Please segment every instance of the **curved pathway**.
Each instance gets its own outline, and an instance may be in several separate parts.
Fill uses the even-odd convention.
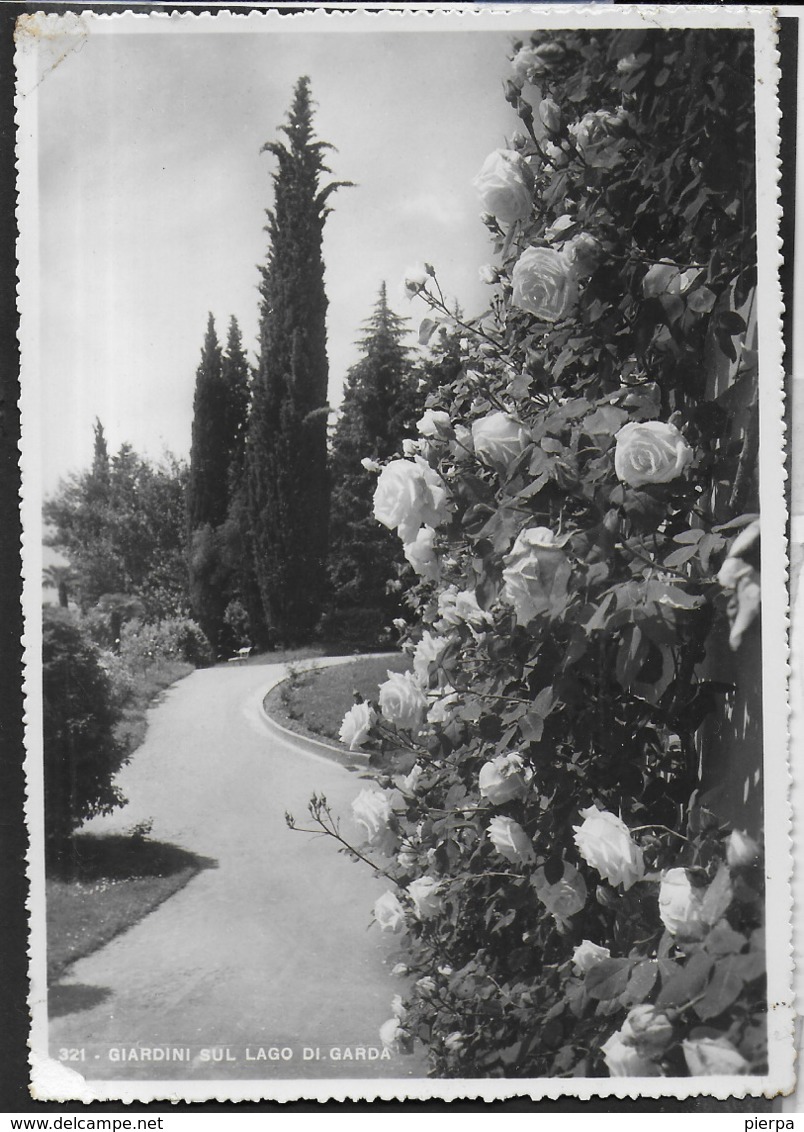
[[[90,1079],[208,1079],[425,1076],[420,1056],[380,1058],[379,1026],[391,1015],[390,998],[404,988],[390,974],[396,941],[368,928],[373,900],[387,886],[337,851],[334,841],[288,830],[283,814],[289,809],[303,825],[311,793],[323,793],[343,822],[344,835],[358,837],[350,818],[350,802],[362,785],[359,772],[300,749],[268,730],[260,705],[266,690],[285,675],[284,665],[231,666],[197,671],[167,691],[163,702],[150,713],[147,739],[118,778],[130,803],[112,816],[91,822],[91,832],[117,832],[153,818],[152,838],[173,843],[216,862],[124,934],[71,967],[54,994],[93,1004],[50,1021],[50,1057],[64,1047],[85,1049],[85,1063],[70,1065]],[[143,1061],[142,1050],[157,1050]]]

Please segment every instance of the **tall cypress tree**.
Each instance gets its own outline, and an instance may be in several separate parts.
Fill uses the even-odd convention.
[[[384,282],[373,313],[358,344],[364,356],[348,371],[340,416],[333,435],[330,463],[332,485],[329,571],[332,599],[336,608],[374,608],[390,616],[396,611],[398,600],[386,592],[386,584],[395,574],[395,565],[403,561],[399,538],[374,521],[372,499],[376,481],[361,465],[363,457],[384,460],[399,451],[403,438],[415,435],[415,421],[422,408],[415,370],[403,341],[406,321],[389,310]]]
[[[187,501],[191,609],[217,652],[221,650],[225,609],[231,597],[233,567],[227,560],[225,548],[225,530],[235,483],[242,478],[248,398],[248,365],[236,319],[231,319],[226,354],[220,348],[213,317],[210,313],[201,359],[196,375],[190,470]]]
[[[246,615],[248,640],[253,644],[265,644],[265,629],[261,598],[255,570],[252,533],[249,519],[246,474],[246,448],[251,387],[251,370],[242,343],[242,334],[234,316],[230,323],[222,370],[228,398],[228,418],[227,433],[230,444],[228,471],[228,505],[226,522],[220,532],[220,550],[226,565],[227,577],[225,589],[227,606],[239,603]],[[227,630],[230,646],[235,647],[243,643],[242,639],[232,634],[231,627]]]
[[[261,281],[260,359],[254,386],[247,458],[249,501],[257,578],[269,629],[275,641],[302,640],[310,634],[319,616],[325,584],[328,516],[327,412],[326,298],[323,279],[322,238],[329,196],[346,181],[321,185],[322,175],[329,172],[322,155],[329,145],[315,139],[308,77],[298,80],[286,125],[280,127],[287,140],[267,143],[263,148],[275,157],[279,166],[273,174],[274,207],[267,211],[270,246]]]
[[[187,506],[190,532],[206,524],[216,526],[225,520],[227,500],[227,479],[229,459],[229,442],[227,434],[227,397],[222,372],[222,352],[217,336],[214,319],[210,312],[200,361],[196,374],[192,429],[192,436]]]

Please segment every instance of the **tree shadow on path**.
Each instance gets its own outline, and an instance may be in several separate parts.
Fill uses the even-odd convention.
[[[88,956],[133,926],[183,887],[202,869],[217,868],[218,862],[169,843],[154,841],[136,833],[102,835],[78,834],[72,840],[65,864],[51,871],[47,883],[47,920],[48,982],[53,985],[76,960]],[[51,1017],[88,1008],[103,1000],[109,992],[99,988],[70,984],[50,987]]]

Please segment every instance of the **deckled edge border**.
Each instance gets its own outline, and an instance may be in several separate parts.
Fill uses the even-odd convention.
[[[785,441],[783,377],[779,157],[778,53],[773,10],[676,6],[669,8],[562,7],[526,8],[386,4],[331,12],[314,9],[285,11],[283,5],[248,12],[98,12],[28,13],[19,17],[15,36],[17,215],[17,291],[21,358],[20,453],[23,573],[26,820],[31,838],[27,858],[31,994],[31,1093],[41,1101],[117,1101],[128,1104],[159,1100],[207,1101],[492,1100],[526,1096],[536,1100],[572,1096],[579,1099],[713,1096],[719,1098],[781,1095],[793,1089],[793,1034],[790,770],[787,761],[775,758],[769,721],[784,721],[785,747],[789,745],[787,556],[783,454]],[[769,859],[767,906],[787,909],[786,931],[773,922],[778,954],[768,961],[770,1066],[767,1077],[536,1080],[414,1079],[325,1081],[89,1081],[47,1056],[41,730],[41,498],[38,488],[38,351],[36,191],[37,179],[35,50],[30,49],[44,27],[80,34],[143,30],[142,20],[188,31],[219,32],[222,21],[237,21],[236,31],[286,32],[303,30],[370,31],[420,24],[415,30],[495,31],[594,24],[602,29],[648,22],[657,27],[746,27],[754,30],[756,50],[756,96],[760,368],[760,469],[763,536],[763,698],[765,770],[766,835]],[[114,26],[133,20],[132,28]]]

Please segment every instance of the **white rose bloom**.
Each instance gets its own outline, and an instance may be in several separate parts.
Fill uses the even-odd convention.
[[[489,824],[487,833],[496,851],[512,863],[521,865],[533,862],[536,858],[533,843],[520,824],[510,818],[497,816],[493,818]]]
[[[364,829],[366,843],[382,852],[391,852],[396,842],[395,834],[389,827],[389,822],[393,812],[391,799],[388,791],[373,789],[363,789],[352,802],[352,812],[355,822]]]
[[[642,849],[633,841],[629,829],[621,819],[607,811],[591,807],[581,811],[583,825],[574,827],[574,840],[583,859],[612,885],[622,885],[625,891],[644,876],[644,865]]]
[[[557,883],[547,883],[543,867],[538,868],[532,878],[537,897],[560,926],[567,926],[570,917],[583,909],[586,903],[587,891],[583,877],[573,866],[565,862],[563,876]]]
[[[566,317],[577,303],[578,293],[576,274],[572,265],[564,254],[551,248],[529,247],[520,256],[512,271],[512,304],[545,322],[554,323]]]
[[[369,736],[372,725],[376,718],[376,714],[367,702],[362,702],[354,705],[345,715],[342,722],[339,734],[340,741],[348,746],[352,750],[359,748]]]
[[[593,167],[601,168],[609,164],[609,152],[615,139],[623,134],[624,127],[628,124],[628,114],[621,108],[615,112],[603,110],[587,112],[580,121],[569,126],[569,133],[573,136],[576,147],[587,164]]]
[[[437,582],[440,575],[439,562],[438,556],[434,548],[435,531],[432,527],[422,526],[412,541],[403,543],[403,552],[406,559],[420,577]]]
[[[417,731],[421,726],[427,707],[427,697],[412,672],[401,673],[388,671],[388,680],[381,685],[379,691],[379,707],[385,719],[398,727]]]
[[[415,986],[423,996],[432,995],[436,990],[436,982],[432,976],[424,976],[416,980]]]
[[[750,1068],[750,1064],[724,1035],[717,1038],[707,1037],[683,1040],[682,1047],[684,1057],[691,1076],[709,1075],[726,1076],[746,1074]]]
[[[468,590],[458,591],[456,587],[449,586],[439,594],[438,603],[438,610],[439,618],[434,627],[440,629],[452,626],[459,626],[464,623],[474,628],[478,628],[491,623],[492,619],[488,613],[480,608],[474,590]]]
[[[486,264],[479,267],[478,275],[480,282],[489,285],[495,284],[499,278],[499,270],[492,265]]]
[[[560,108],[553,98],[548,97],[541,100],[538,107],[539,116],[543,124],[548,132],[555,133],[560,131],[562,124],[562,116]]]
[[[374,905],[374,917],[383,932],[388,931],[395,934],[403,930],[405,923],[405,915],[404,908],[395,894],[391,890],[387,890],[376,901]]]
[[[396,994],[392,997],[391,1004],[391,1010],[392,1014],[400,1023],[404,1023],[408,1013],[400,994]]]
[[[382,465],[372,458],[367,457],[360,460],[360,462],[362,467],[367,471],[371,473],[379,473],[382,469]]]
[[[599,945],[585,939],[574,949],[572,960],[576,974],[585,974],[605,959],[611,958],[610,949]]]
[[[396,1017],[392,1017],[385,1022],[379,1029],[379,1035],[384,1048],[390,1051],[399,1052],[401,1047],[408,1035],[407,1035],[400,1022]]]
[[[532,527],[523,529],[518,535],[510,552],[504,558],[502,598],[513,606],[518,624],[525,625],[539,613],[547,611],[550,607],[553,585],[559,568],[568,561],[562,547],[565,542],[546,527]]]
[[[448,413],[444,411],[427,409],[417,423],[417,431],[422,436],[430,438],[442,437],[450,434],[452,430],[451,420]]]
[[[610,1077],[652,1077],[661,1076],[661,1071],[656,1062],[643,1057],[639,1053],[633,1046],[625,1042],[620,1032],[615,1032],[601,1048]]]
[[[603,249],[599,241],[589,233],[581,232],[569,239],[562,247],[562,253],[571,265],[578,279],[588,279],[598,267],[603,257]]]
[[[530,434],[517,420],[502,411],[496,410],[473,422],[471,428],[474,450],[478,458],[485,462],[500,465],[507,471],[523,452],[531,441]]]
[[[509,224],[529,216],[532,206],[532,194],[533,180],[531,172],[523,158],[515,150],[499,149],[492,152],[485,161],[473,184],[480,197],[484,210],[492,215],[501,223]]]
[[[412,460],[402,459],[394,460],[384,467],[380,475],[373,499],[374,518],[390,529],[396,528],[403,543],[413,542],[422,525],[437,526],[446,516],[446,492],[437,474],[418,456]]]
[[[444,1040],[444,1045],[445,1049],[451,1052],[456,1052],[460,1050],[465,1043],[465,1035],[459,1031],[453,1031],[446,1036]]]
[[[429,683],[432,666],[437,666],[449,644],[446,638],[434,635],[425,629],[420,640],[415,647],[413,655],[413,672],[420,684],[426,687]]]
[[[497,756],[483,765],[478,776],[480,794],[496,806],[526,796],[534,772],[527,766],[519,754],[513,753]]]
[[[417,294],[424,289],[430,277],[430,273],[426,269],[424,265],[419,264],[408,268],[405,273],[403,283],[403,289],[408,298],[412,298]]]
[[[693,458],[693,450],[678,429],[672,424],[659,421],[629,422],[617,432],[614,463],[618,478],[633,488],[654,483],[667,483],[678,478]]]
[[[547,41],[536,46],[526,44],[518,50],[512,61],[512,72],[515,79],[522,84],[526,82],[533,82],[539,77],[552,71],[566,56],[566,49],[558,41]]]
[[[409,974],[409,968],[404,963],[397,963],[391,970],[391,975],[395,977],[404,977]]]
[[[641,1004],[632,1008],[626,1018],[620,1031],[622,1039],[625,1043],[634,1046],[641,1055],[650,1058],[661,1057],[672,1040],[674,1033],[674,1028],[667,1013],[659,1007],[646,1004]]]
[[[407,892],[414,906],[414,912],[419,920],[429,920],[441,912],[443,904],[439,893],[440,883],[428,875],[415,880],[408,885]]]
[[[661,881],[659,893],[659,912],[662,922],[671,934],[684,941],[696,941],[702,939],[707,932],[708,926],[703,917],[702,910],[703,901],[706,889],[693,886],[686,869],[682,867],[669,869]]]

